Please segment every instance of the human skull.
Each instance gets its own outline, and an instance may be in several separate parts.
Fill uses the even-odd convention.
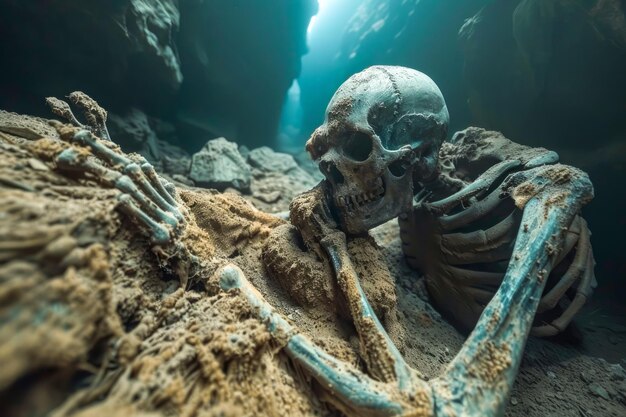
[[[440,145],[446,137],[449,117],[444,99],[437,85],[426,75],[416,70],[397,66],[374,66],[352,76],[339,87],[327,107],[324,122],[311,136],[306,147],[312,158],[316,160],[330,187],[329,191],[331,208],[344,231],[351,234],[362,233],[409,210],[412,203],[414,181],[428,180],[435,173]]]

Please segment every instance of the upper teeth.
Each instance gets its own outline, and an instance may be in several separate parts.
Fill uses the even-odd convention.
[[[378,177],[375,183],[374,189],[363,193],[351,195],[344,195],[336,197],[336,203],[341,207],[345,208],[349,210],[353,210],[358,207],[360,207],[368,203],[378,200],[384,196],[385,191],[382,178]]]

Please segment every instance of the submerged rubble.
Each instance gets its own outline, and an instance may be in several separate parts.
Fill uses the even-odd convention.
[[[249,167],[239,152],[235,143],[227,141],[225,138],[219,138],[208,141],[201,150],[193,155],[191,165],[189,176],[197,185],[222,190],[228,187],[232,187],[241,190],[247,190],[250,185],[251,173]]]

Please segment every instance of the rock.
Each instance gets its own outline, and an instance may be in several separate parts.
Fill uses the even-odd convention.
[[[279,191],[275,191],[271,192],[265,193],[259,192],[255,192],[252,196],[264,202],[269,204],[274,203],[280,199],[282,195],[283,194]]]
[[[181,183],[191,187],[195,186],[195,183],[190,179],[182,175],[178,174],[174,174],[170,177],[174,180]]]
[[[249,167],[239,152],[235,143],[229,141],[224,138],[218,138],[209,141],[199,152],[193,155],[191,164],[190,177],[197,185],[207,187],[215,188],[221,190],[231,187],[241,190],[248,190],[250,186],[251,172]]]
[[[546,374],[549,378],[554,379],[556,379],[556,375],[555,373],[551,371],[547,371]]]
[[[320,171],[316,162],[312,160],[309,154],[305,150],[295,154],[294,157],[299,166],[315,179],[315,180],[320,181],[324,179],[324,175]]]
[[[149,161],[154,162],[159,160],[161,156],[159,150],[157,135],[151,127],[146,114],[142,111],[136,108],[132,108],[122,116],[114,113],[109,113],[108,122],[108,127],[110,135],[114,142],[120,145],[125,152],[135,152],[139,153]]]
[[[626,383],[622,382],[620,382],[617,386],[616,394],[618,398],[618,399],[622,404],[626,405]]]
[[[619,0],[561,1],[526,0],[491,2],[465,23],[459,32],[460,44],[464,54],[464,71],[468,88],[472,93],[467,102],[477,125],[488,125],[510,136],[522,138],[530,145],[548,147],[558,152],[564,147],[590,150],[625,130],[626,124],[621,105],[626,99],[626,19],[623,2]],[[589,141],[589,136],[598,137],[596,141]]]
[[[580,376],[581,380],[587,383],[590,383],[592,380],[588,374],[588,373],[584,372],[580,372]]]
[[[0,110],[0,132],[13,135],[30,140],[36,140],[45,137],[55,138],[60,139],[56,130],[49,124],[47,120],[34,117],[21,115],[14,113]]]
[[[300,71],[302,55],[307,52],[306,39],[308,23],[318,7],[315,0],[276,0],[236,2],[229,0],[187,0],[48,1],[43,8],[39,1],[2,1],[0,16],[0,35],[12,41],[0,43],[0,61],[2,65],[0,84],[0,106],[15,111],[48,115],[42,100],[48,96],[61,97],[78,88],[97,100],[109,111],[121,112],[133,105],[149,114],[167,117],[181,129],[189,150],[199,149],[208,139],[226,134],[240,142],[270,143],[274,140],[285,94]]]
[[[163,140],[158,140],[158,146],[161,157],[161,161],[164,171],[172,175],[177,174],[185,176],[188,176],[191,168],[191,156],[181,148]]]
[[[264,210],[271,212],[278,212],[287,210],[293,197],[314,187],[318,181],[300,167],[292,155],[275,151],[268,147],[264,146],[249,151],[247,160],[252,168],[253,181],[251,185],[252,195],[256,198],[255,205]]]
[[[594,383],[589,384],[588,388],[593,394],[606,400],[610,400],[610,397],[606,389],[605,389],[596,382],[592,382]]]
[[[618,381],[624,381],[626,378],[626,374],[624,370],[620,364],[613,364],[609,365],[609,372],[611,380]]]
[[[47,165],[46,165],[40,160],[33,158],[29,158],[27,162],[31,168],[37,171],[49,171],[49,169]]]
[[[276,152],[266,146],[263,147],[257,148],[250,151],[248,157],[248,161],[251,166],[265,172],[276,172],[285,173],[297,167],[298,166],[292,155]]]
[[[163,167],[163,171],[171,175],[185,176],[189,174],[191,166],[191,159],[188,157],[184,157],[176,158],[164,155],[162,161]]]
[[[246,146],[245,145],[241,145],[240,147],[239,145],[239,153],[241,154],[243,158],[247,160],[250,153],[250,149]]]
[[[136,108],[132,108],[123,115],[109,113],[109,132],[114,141],[121,146],[125,152],[136,152],[143,156],[159,170],[171,175],[177,174],[185,177],[189,174],[191,159],[188,153],[181,148],[172,144],[178,142],[174,127],[170,124],[159,119],[147,116],[143,111]]]

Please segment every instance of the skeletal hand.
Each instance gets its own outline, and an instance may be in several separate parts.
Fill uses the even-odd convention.
[[[119,203],[118,207],[129,216],[134,223],[147,233],[153,246],[153,250],[159,258],[167,263],[173,258],[185,260],[177,266],[181,282],[186,283],[190,262],[196,262],[195,257],[191,255],[180,239],[186,226],[186,210],[176,200],[176,191],[173,185],[159,176],[152,165],[139,155],[127,156],[111,141],[105,124],[107,113],[92,99],[80,92],[74,92],[68,97],[83,113],[88,123],[83,124],[74,116],[68,103],[55,98],[48,98],[47,102],[53,112],[71,122],[75,127],[64,126],[59,128],[62,138],[74,146],[67,147],[56,156],[55,163],[62,170],[91,175],[102,185],[115,188],[122,192],[117,197]]]

